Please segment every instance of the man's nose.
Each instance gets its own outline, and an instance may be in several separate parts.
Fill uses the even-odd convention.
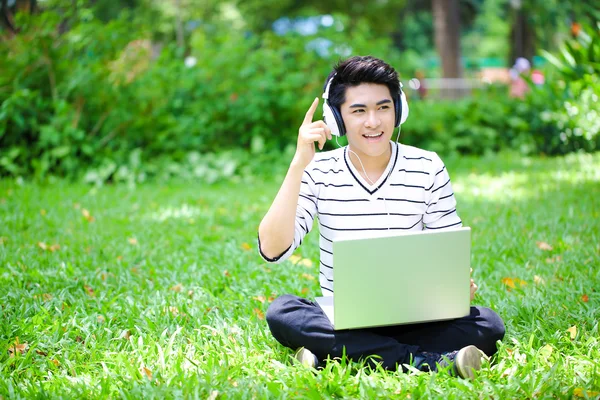
[[[380,120],[376,114],[375,112],[369,112],[365,121],[365,127],[372,128],[376,127],[380,124]]]

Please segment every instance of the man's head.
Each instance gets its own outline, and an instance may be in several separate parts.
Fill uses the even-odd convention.
[[[399,94],[400,88],[398,75],[394,68],[381,60],[371,56],[355,56],[338,63],[327,78],[326,85],[333,76],[329,94],[329,101],[330,105],[340,110],[341,105],[346,101],[346,88],[358,86],[363,83],[368,83],[385,85],[388,89],[392,99],[396,99]]]
[[[329,107],[336,109],[339,116],[343,123],[350,147],[361,155],[376,157],[382,156],[389,153],[389,144],[396,122],[396,107],[400,107],[400,87],[398,75],[394,69],[383,61],[370,56],[364,57],[356,56],[341,62],[334,69],[328,78],[326,84],[331,80],[328,96]],[[328,124],[334,122],[327,120]]]

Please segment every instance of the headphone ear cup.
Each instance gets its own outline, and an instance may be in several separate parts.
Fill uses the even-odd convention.
[[[332,111],[336,121],[336,123],[339,129],[340,136],[345,136],[346,134],[345,124],[344,123],[341,114],[338,109],[334,107],[329,107]]]
[[[401,88],[399,94],[399,99],[395,102],[396,114],[396,127],[398,127],[406,121],[409,114],[409,108],[406,97]]]
[[[331,134],[335,136],[340,136],[340,134],[335,117],[330,106],[329,105],[327,99],[323,104],[323,119],[326,124],[331,131]]]
[[[335,136],[345,136],[345,127],[343,121],[341,117],[335,108],[330,106],[328,100],[325,100],[323,107],[323,117],[324,121],[331,131],[331,134]]]

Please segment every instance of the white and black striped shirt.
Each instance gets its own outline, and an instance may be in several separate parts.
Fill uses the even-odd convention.
[[[456,204],[448,173],[442,161],[436,153],[391,142],[392,151],[388,166],[377,182],[373,186],[365,180],[351,162],[346,147],[317,154],[304,171],[296,214],[294,241],[280,257],[269,259],[258,249],[265,261],[278,263],[285,260],[298,248],[306,234],[311,230],[315,216],[318,217],[320,232],[320,284],[324,295],[332,295],[334,273],[332,241],[365,237],[367,233],[379,231],[398,231],[455,228],[463,225],[456,211]]]

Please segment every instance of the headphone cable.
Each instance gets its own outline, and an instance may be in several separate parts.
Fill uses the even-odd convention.
[[[370,178],[367,173],[361,160],[357,153],[350,149],[350,145],[348,142],[348,151],[356,156],[360,164],[364,174],[365,178],[370,182],[373,187],[375,184]],[[386,199],[384,194],[382,198],[384,202],[385,210],[388,217],[388,221],[391,220],[391,217],[388,209]],[[399,150],[399,145],[398,140],[400,135],[401,125],[399,128],[398,134],[395,141],[396,145],[397,153]],[[336,134],[335,138],[338,148],[342,148],[338,141],[338,137]],[[387,180],[393,171],[393,168],[391,168],[386,178]],[[387,230],[390,231],[391,229],[388,224]]]

